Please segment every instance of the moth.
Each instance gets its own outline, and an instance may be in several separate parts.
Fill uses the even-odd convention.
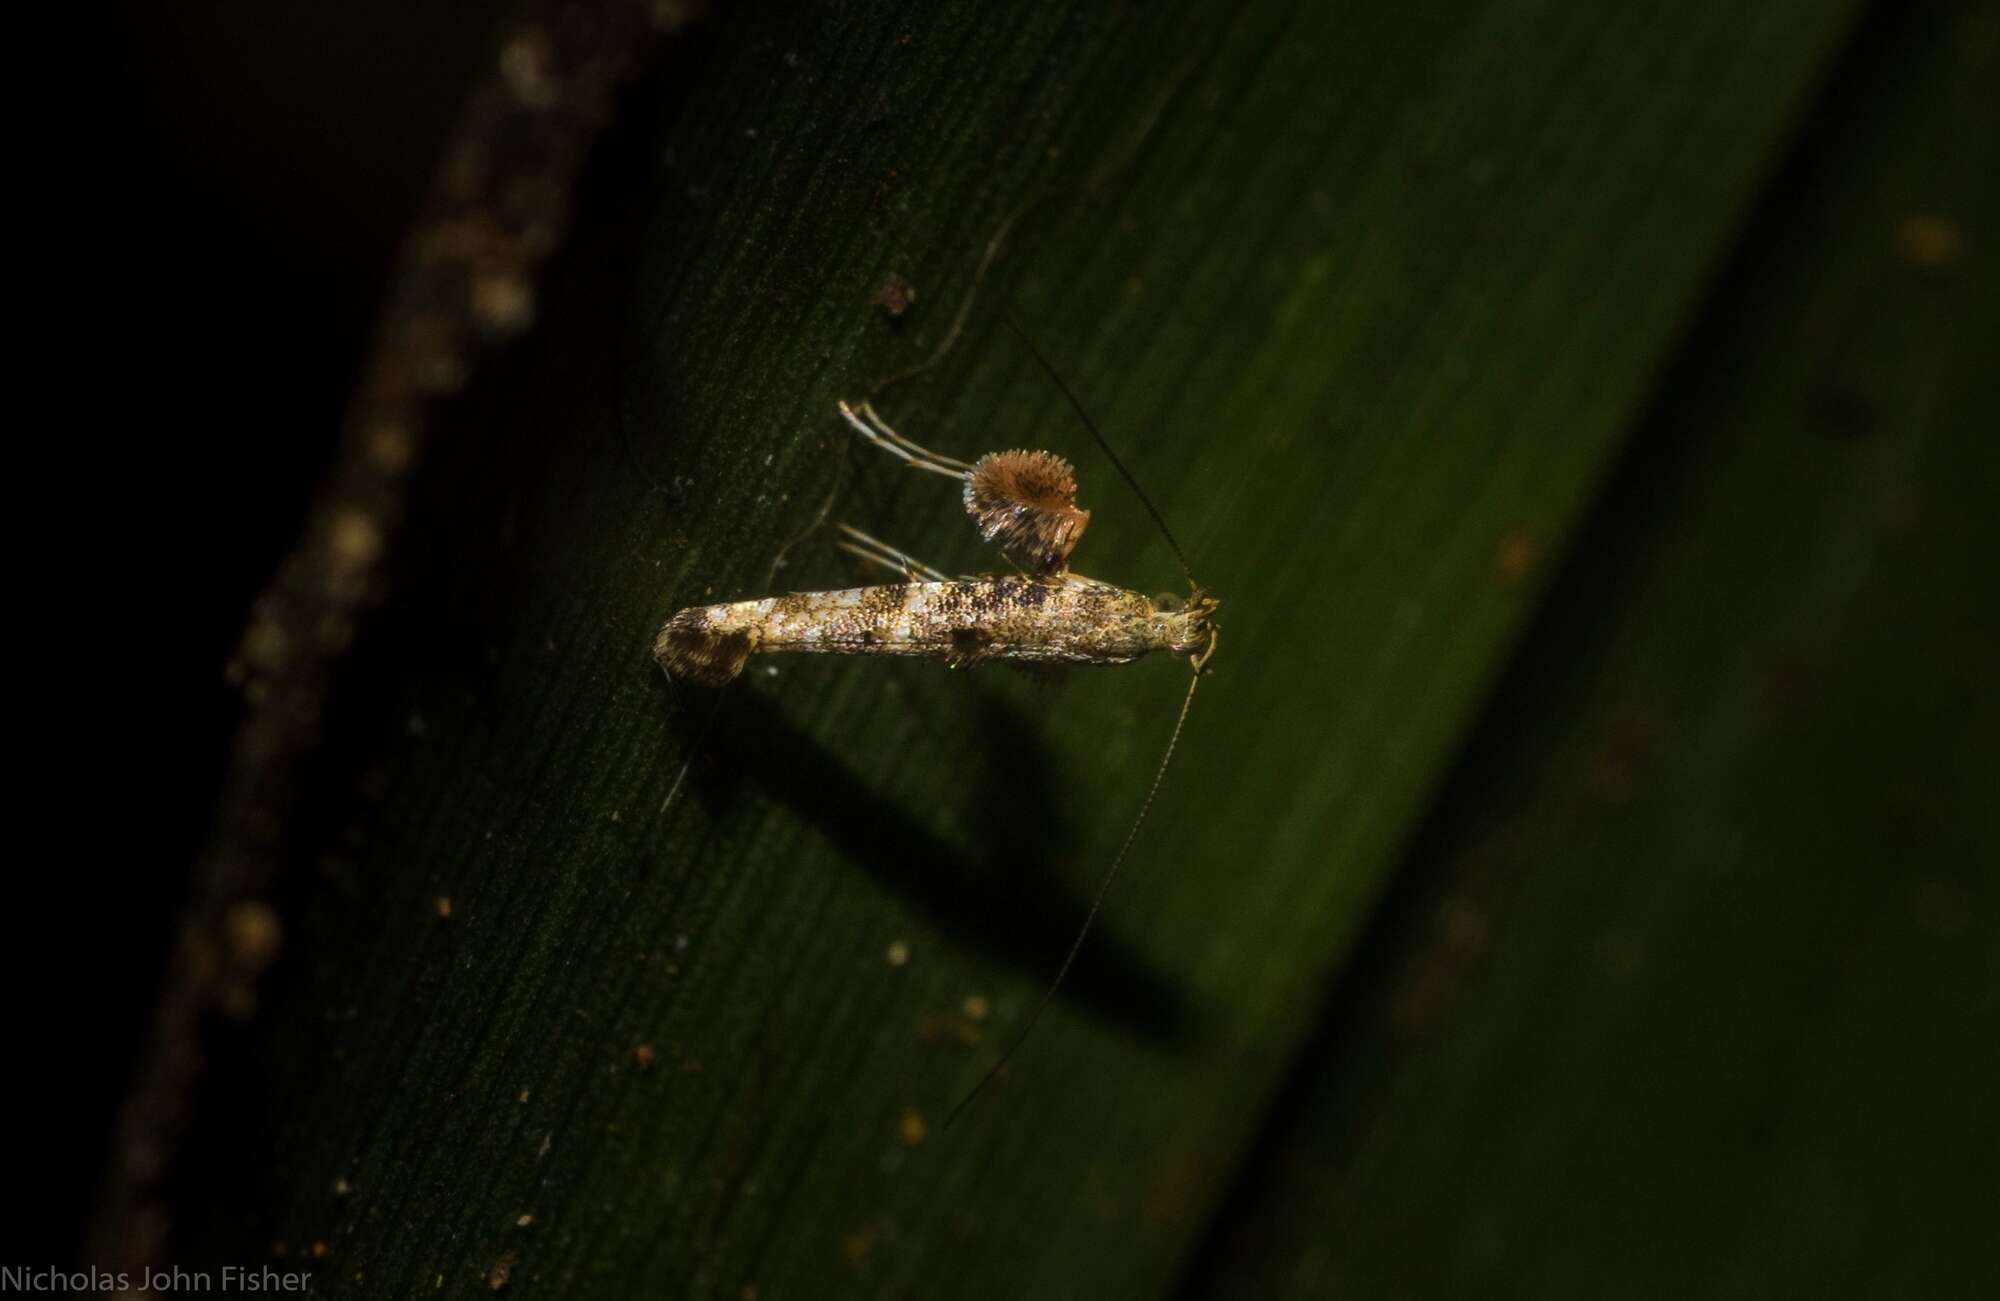
[[[1039,1019],[1067,975],[1154,801],[1220,634],[1213,617],[1219,601],[1199,585],[1165,522],[1054,367],[1029,343],[1029,350],[1147,509],[1177,557],[1190,585],[1187,598],[1152,597],[1070,571],[1069,558],[1087,528],[1091,513],[1076,504],[1077,482],[1073,465],[1053,452],[1019,449],[990,453],[970,463],[929,451],[895,432],[867,402],[838,404],[839,413],[857,435],[916,469],[961,481],[963,505],[984,539],[993,543],[1017,572],[952,578],[857,529],[841,524],[843,550],[902,575],[902,582],[690,607],[672,616],[658,634],[652,653],[672,678],[706,686],[723,686],[740,675],[750,655],[779,652],[926,657],[959,669],[990,661],[1034,666],[1119,665],[1158,651],[1184,656],[1194,669],[1175,724],[1139,812],[1098,888],[1085,920],[1046,992],[1000,1058],[951,1113],[947,1126],[1002,1069]]]
[[[988,660],[1043,665],[1123,665],[1157,650],[1204,657],[1214,638],[1213,599],[1194,586],[1187,601],[1153,598],[1069,571],[1068,558],[1088,524],[1089,512],[1076,506],[1076,477],[1070,463],[1050,452],[1018,449],[987,454],[971,464],[931,453],[894,433],[865,401],[856,408],[843,402],[839,412],[864,438],[919,469],[962,480],[964,504],[982,535],[1021,571],[954,579],[845,524],[842,549],[904,575],[902,583],[785,595],[689,608],[670,618],[655,642],[654,655],[673,678],[716,687],[736,678],[752,654],[790,652],[928,657],[962,668]]]

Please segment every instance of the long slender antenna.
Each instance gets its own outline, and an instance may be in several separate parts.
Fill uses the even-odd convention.
[[[1046,190],[1027,197],[1006,214],[987,244],[960,305],[942,341],[932,353],[915,364],[877,381],[866,393],[871,402],[889,388],[922,374],[942,361],[955,346],[967,322],[981,286],[1001,251],[1014,225],[1030,211],[1051,196]]]
[[[1003,319],[1059,390],[1115,468],[1145,507],[1173,551],[1191,586],[1198,587],[1184,552],[1168,527],[1161,513],[1111,446],[1071,388],[1010,312],[1003,312]]]
[[[1168,744],[1138,814],[1113,860],[1101,879],[1086,916],[1053,979],[1027,1019],[997,1061],[948,1114],[943,1128],[948,1129],[1009,1063],[1053,1000],[1078,956],[1113,882],[1146,820],[1175,751],[1202,675],[1198,667],[1192,677]]]
[[[1096,198],[1115,174],[1131,166],[1195,71],[1213,55],[1211,51],[1182,63],[1165,83],[1133,131],[1097,164],[1081,184],[1069,187],[1046,187],[1022,200],[1004,216],[985,248],[965,293],[940,345],[918,363],[878,380],[866,393],[871,402],[888,389],[924,373],[941,362],[953,350],[967,324],[980,288],[1002,251],[1014,226],[1040,205],[1063,194],[1065,188],[1073,189],[1086,198]]]

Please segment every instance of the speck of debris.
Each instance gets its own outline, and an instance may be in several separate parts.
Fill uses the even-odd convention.
[[[656,1051],[650,1043],[643,1043],[636,1046],[633,1052],[633,1057],[636,1064],[641,1070],[649,1070],[656,1060]]]
[[[518,1257],[518,1253],[510,1249],[501,1254],[494,1262],[487,1272],[485,1280],[490,1291],[498,1292],[507,1286]]]
[[[353,1185],[344,1177],[337,1177],[333,1183],[332,1191],[336,1197],[348,1197],[353,1191]]]
[[[649,10],[651,19],[658,29],[669,34],[675,33],[692,21],[705,8],[701,0],[654,0]]]
[[[1425,944],[1401,976],[1386,1008],[1389,1023],[1400,1032],[1414,1037],[1428,1034],[1457,999],[1471,975],[1491,947],[1491,924],[1478,899],[1456,894],[1445,900],[1438,911],[1436,940]]]
[[[532,1226],[535,1220],[533,1213],[524,1213],[517,1217],[515,1224],[517,1228],[527,1228]]]
[[[1947,218],[1922,214],[1909,216],[1899,224],[1895,234],[1896,253],[1904,263],[1918,269],[1932,272],[1946,270],[1960,259],[1964,250],[1964,241],[1959,227]]]
[[[895,271],[889,271],[871,294],[870,305],[877,307],[893,318],[902,316],[914,302],[917,296],[915,287],[907,278]]]
[[[518,333],[532,323],[535,312],[534,292],[529,282],[523,276],[507,273],[479,277],[472,286],[471,305],[475,316],[483,325],[497,333],[508,334]]]
[[[311,1245],[309,1252],[314,1259],[323,1259],[329,1254],[328,1244],[323,1240],[316,1240]]]
[[[873,1252],[880,1235],[878,1226],[869,1224],[841,1235],[841,1255],[850,1268],[861,1268]]]
[[[546,1158],[552,1147],[552,1131],[545,1134],[538,1149],[537,1156],[538,1160]]]
[[[401,425],[387,424],[374,428],[367,441],[367,454],[381,470],[391,473],[399,473],[408,467],[414,458],[414,445],[408,430]]]
[[[546,37],[536,32],[529,32],[510,41],[501,50],[498,62],[502,80],[512,94],[525,106],[536,109],[547,109],[554,105],[558,97],[559,89],[552,72],[553,54]]]
[[[282,942],[282,929],[275,910],[265,903],[254,900],[242,900],[233,905],[224,917],[224,930],[231,957],[237,964],[254,972],[263,970],[276,957]]]
[[[622,819],[622,812],[619,810],[612,810],[609,815],[609,820],[614,823],[619,823]]]
[[[899,968],[905,966],[910,960],[911,952],[907,943],[901,940],[891,941],[887,948],[885,954],[885,958],[889,966]]]
[[[346,509],[337,514],[332,521],[329,534],[333,559],[340,568],[351,573],[365,569],[374,563],[381,553],[383,542],[382,532],[374,521],[358,509]]]
[[[239,650],[239,659],[232,662],[232,672],[242,676],[252,667],[263,672],[272,672],[282,667],[285,662],[289,640],[283,627],[269,620],[260,620],[251,624],[244,634]]]
[[[902,1142],[907,1146],[913,1147],[921,1143],[926,1138],[928,1131],[927,1123],[921,1113],[912,1107],[906,1107],[901,1113],[898,1123],[898,1134]]]
[[[435,910],[438,918],[444,920],[450,919],[452,915],[452,898],[447,895],[439,895],[435,901]]]
[[[531,1095],[531,1090],[524,1088],[519,1091],[517,1098],[518,1103],[524,1105],[529,1102]]]
[[[1493,560],[1493,571],[1496,578],[1503,586],[1517,585],[1533,567],[1538,549],[1532,535],[1525,528],[1516,528],[1503,535],[1496,545]]]
[[[963,1001],[961,1009],[966,1018],[974,1022],[984,1021],[991,1011],[987,998],[977,994],[968,994]]]

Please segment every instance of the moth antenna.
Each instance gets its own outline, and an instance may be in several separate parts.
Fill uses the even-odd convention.
[[[954,348],[970,316],[971,310],[986,276],[1003,248],[1012,228],[1022,217],[1050,196],[1048,191],[1027,197],[1006,214],[985,248],[966,292],[942,342],[930,355],[917,363],[880,380],[867,391],[867,398],[871,401],[889,388],[919,375],[940,363]]]
[[[943,1126],[947,1130],[1011,1061],[1053,1000],[1077,958],[1114,881],[1152,807],[1180,738],[1207,658],[1206,653],[1195,661],[1195,668],[1167,746],[1138,813],[1110,865],[1101,878],[1087,914],[1056,973],[1030,1015],[995,1063],[953,1108]]]
[[[881,379],[866,392],[869,399],[877,398],[887,389],[915,377],[937,365],[950,353],[965,329],[981,287],[1003,249],[1013,227],[1037,207],[1057,197],[1061,190],[1047,188],[1024,199],[1005,215],[984,249],[966,292],[941,344],[928,356],[912,366]],[[1130,166],[1152,135],[1164,115],[1196,70],[1210,57],[1205,54],[1182,64],[1172,75],[1140,121],[1138,129],[1095,167],[1079,188],[1085,198],[1100,194],[1111,177]]]
[[[727,692],[718,692],[711,707],[708,717],[699,729],[695,741],[691,744],[687,755],[656,814],[656,819],[664,816],[681,789],[694,763],[713,730],[727,696]],[[671,674],[668,679],[671,684]]]
[[[1198,588],[1184,552],[1168,527],[1161,513],[1114,450],[1071,388],[1010,312],[1003,312],[1003,320],[1058,389],[1120,475],[1125,480],[1152,518],[1175,555],[1191,586]]]

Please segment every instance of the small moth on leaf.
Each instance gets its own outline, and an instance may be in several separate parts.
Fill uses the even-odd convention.
[[[738,676],[752,654],[788,652],[936,658],[955,668],[993,661],[1039,666],[1126,664],[1160,650],[1187,657],[1193,671],[1176,723],[1140,810],[1099,886],[1077,936],[1047,990],[1005,1052],[946,1119],[947,1126],[1001,1070],[1042,1015],[1065,978],[1156,796],[1220,633],[1212,617],[1218,602],[1195,582],[1178,543],[1070,389],[1025,336],[1021,338],[1158,525],[1189,578],[1188,598],[1155,598],[1071,572],[1068,559],[1089,524],[1090,512],[1076,506],[1076,474],[1068,461],[1050,452],[1018,449],[987,454],[969,463],[928,451],[892,430],[867,401],[838,411],[858,435],[914,468],[961,481],[964,506],[980,532],[1021,572],[953,578],[845,524],[841,548],[902,575],[903,582],[690,607],[669,618],[654,643],[654,656],[670,677],[705,686],[723,686]]]
[[[1195,587],[1187,601],[1159,600],[1070,572],[1067,559],[1088,524],[1089,512],[1075,505],[1075,474],[1067,460],[1046,451],[1013,450],[988,454],[970,464],[928,452],[892,431],[866,402],[855,408],[842,402],[840,413],[860,435],[916,468],[963,480],[963,501],[980,532],[1023,572],[952,579],[855,529],[843,526],[846,550],[907,576],[903,583],[786,595],[689,608],[670,618],[656,640],[654,654],[670,676],[703,685],[720,686],[738,676],[752,653],[794,652],[929,657],[959,668],[989,660],[1051,665],[1128,663],[1154,650],[1204,656],[1213,638],[1213,600]]]

